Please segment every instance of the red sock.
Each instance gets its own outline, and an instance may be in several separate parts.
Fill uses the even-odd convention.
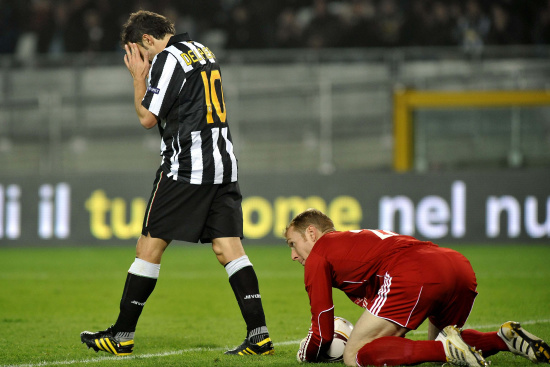
[[[427,362],[447,362],[443,345],[440,341],[415,341],[399,337],[390,336],[377,339],[367,344],[360,349],[357,355],[357,361],[360,366],[385,366],[412,365]]]
[[[481,350],[484,357],[487,357],[495,354],[501,351],[509,351],[509,350],[506,344],[497,334],[497,332],[480,332],[476,330],[471,329],[467,329],[462,331],[461,335],[464,341],[468,344],[476,349]]]

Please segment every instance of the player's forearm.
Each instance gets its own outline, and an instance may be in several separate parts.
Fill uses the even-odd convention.
[[[146,85],[145,80],[134,80],[134,99],[135,109],[139,120],[142,126],[148,129],[154,127],[157,123],[156,116],[144,107],[141,103],[146,92]]]
[[[301,341],[299,350],[297,354],[297,360],[304,362],[320,362],[322,358],[321,350],[326,350],[332,341],[333,335],[335,333],[329,331],[331,325],[324,325],[326,328],[321,328],[322,325],[315,322],[312,322],[307,336]],[[318,315],[313,317],[312,320],[323,319],[325,318]],[[331,319],[334,319],[333,315]]]

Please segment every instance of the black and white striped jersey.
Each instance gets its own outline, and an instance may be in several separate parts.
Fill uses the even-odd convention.
[[[178,181],[194,184],[219,184],[237,181],[237,160],[235,156],[227,119],[227,113],[224,100],[220,67],[214,55],[207,47],[190,39],[187,33],[171,37],[165,49],[154,57],[149,74],[149,81],[142,105],[160,119],[162,168],[167,175]]]

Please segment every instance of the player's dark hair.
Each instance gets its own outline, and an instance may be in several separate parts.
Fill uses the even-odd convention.
[[[173,22],[172,22],[164,16],[153,12],[142,10],[132,13],[127,21],[123,26],[121,34],[121,46],[124,47],[128,43],[137,43],[142,45],[142,38],[144,34],[148,34],[159,40],[168,34],[175,35],[175,28]]]
[[[286,228],[284,232],[284,236],[286,239],[288,230],[293,227],[295,231],[305,236],[306,229],[310,225],[314,226],[323,233],[335,231],[334,224],[332,220],[326,215],[320,211],[314,208],[310,208],[299,214],[292,220]]]

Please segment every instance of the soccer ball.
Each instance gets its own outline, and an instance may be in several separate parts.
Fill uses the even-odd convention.
[[[330,347],[323,357],[323,360],[328,362],[339,361],[343,360],[343,355],[346,344],[349,337],[353,329],[353,325],[347,320],[341,317],[334,316],[334,333],[333,340]]]
[[[334,362],[341,361],[343,358],[344,349],[347,343],[347,341],[353,329],[353,325],[347,320],[341,317],[334,316],[334,331],[333,340],[327,352],[320,356],[320,362]],[[300,346],[299,350],[297,354],[297,361],[302,362],[300,356],[300,352],[304,346],[307,340],[307,337],[300,342]]]

